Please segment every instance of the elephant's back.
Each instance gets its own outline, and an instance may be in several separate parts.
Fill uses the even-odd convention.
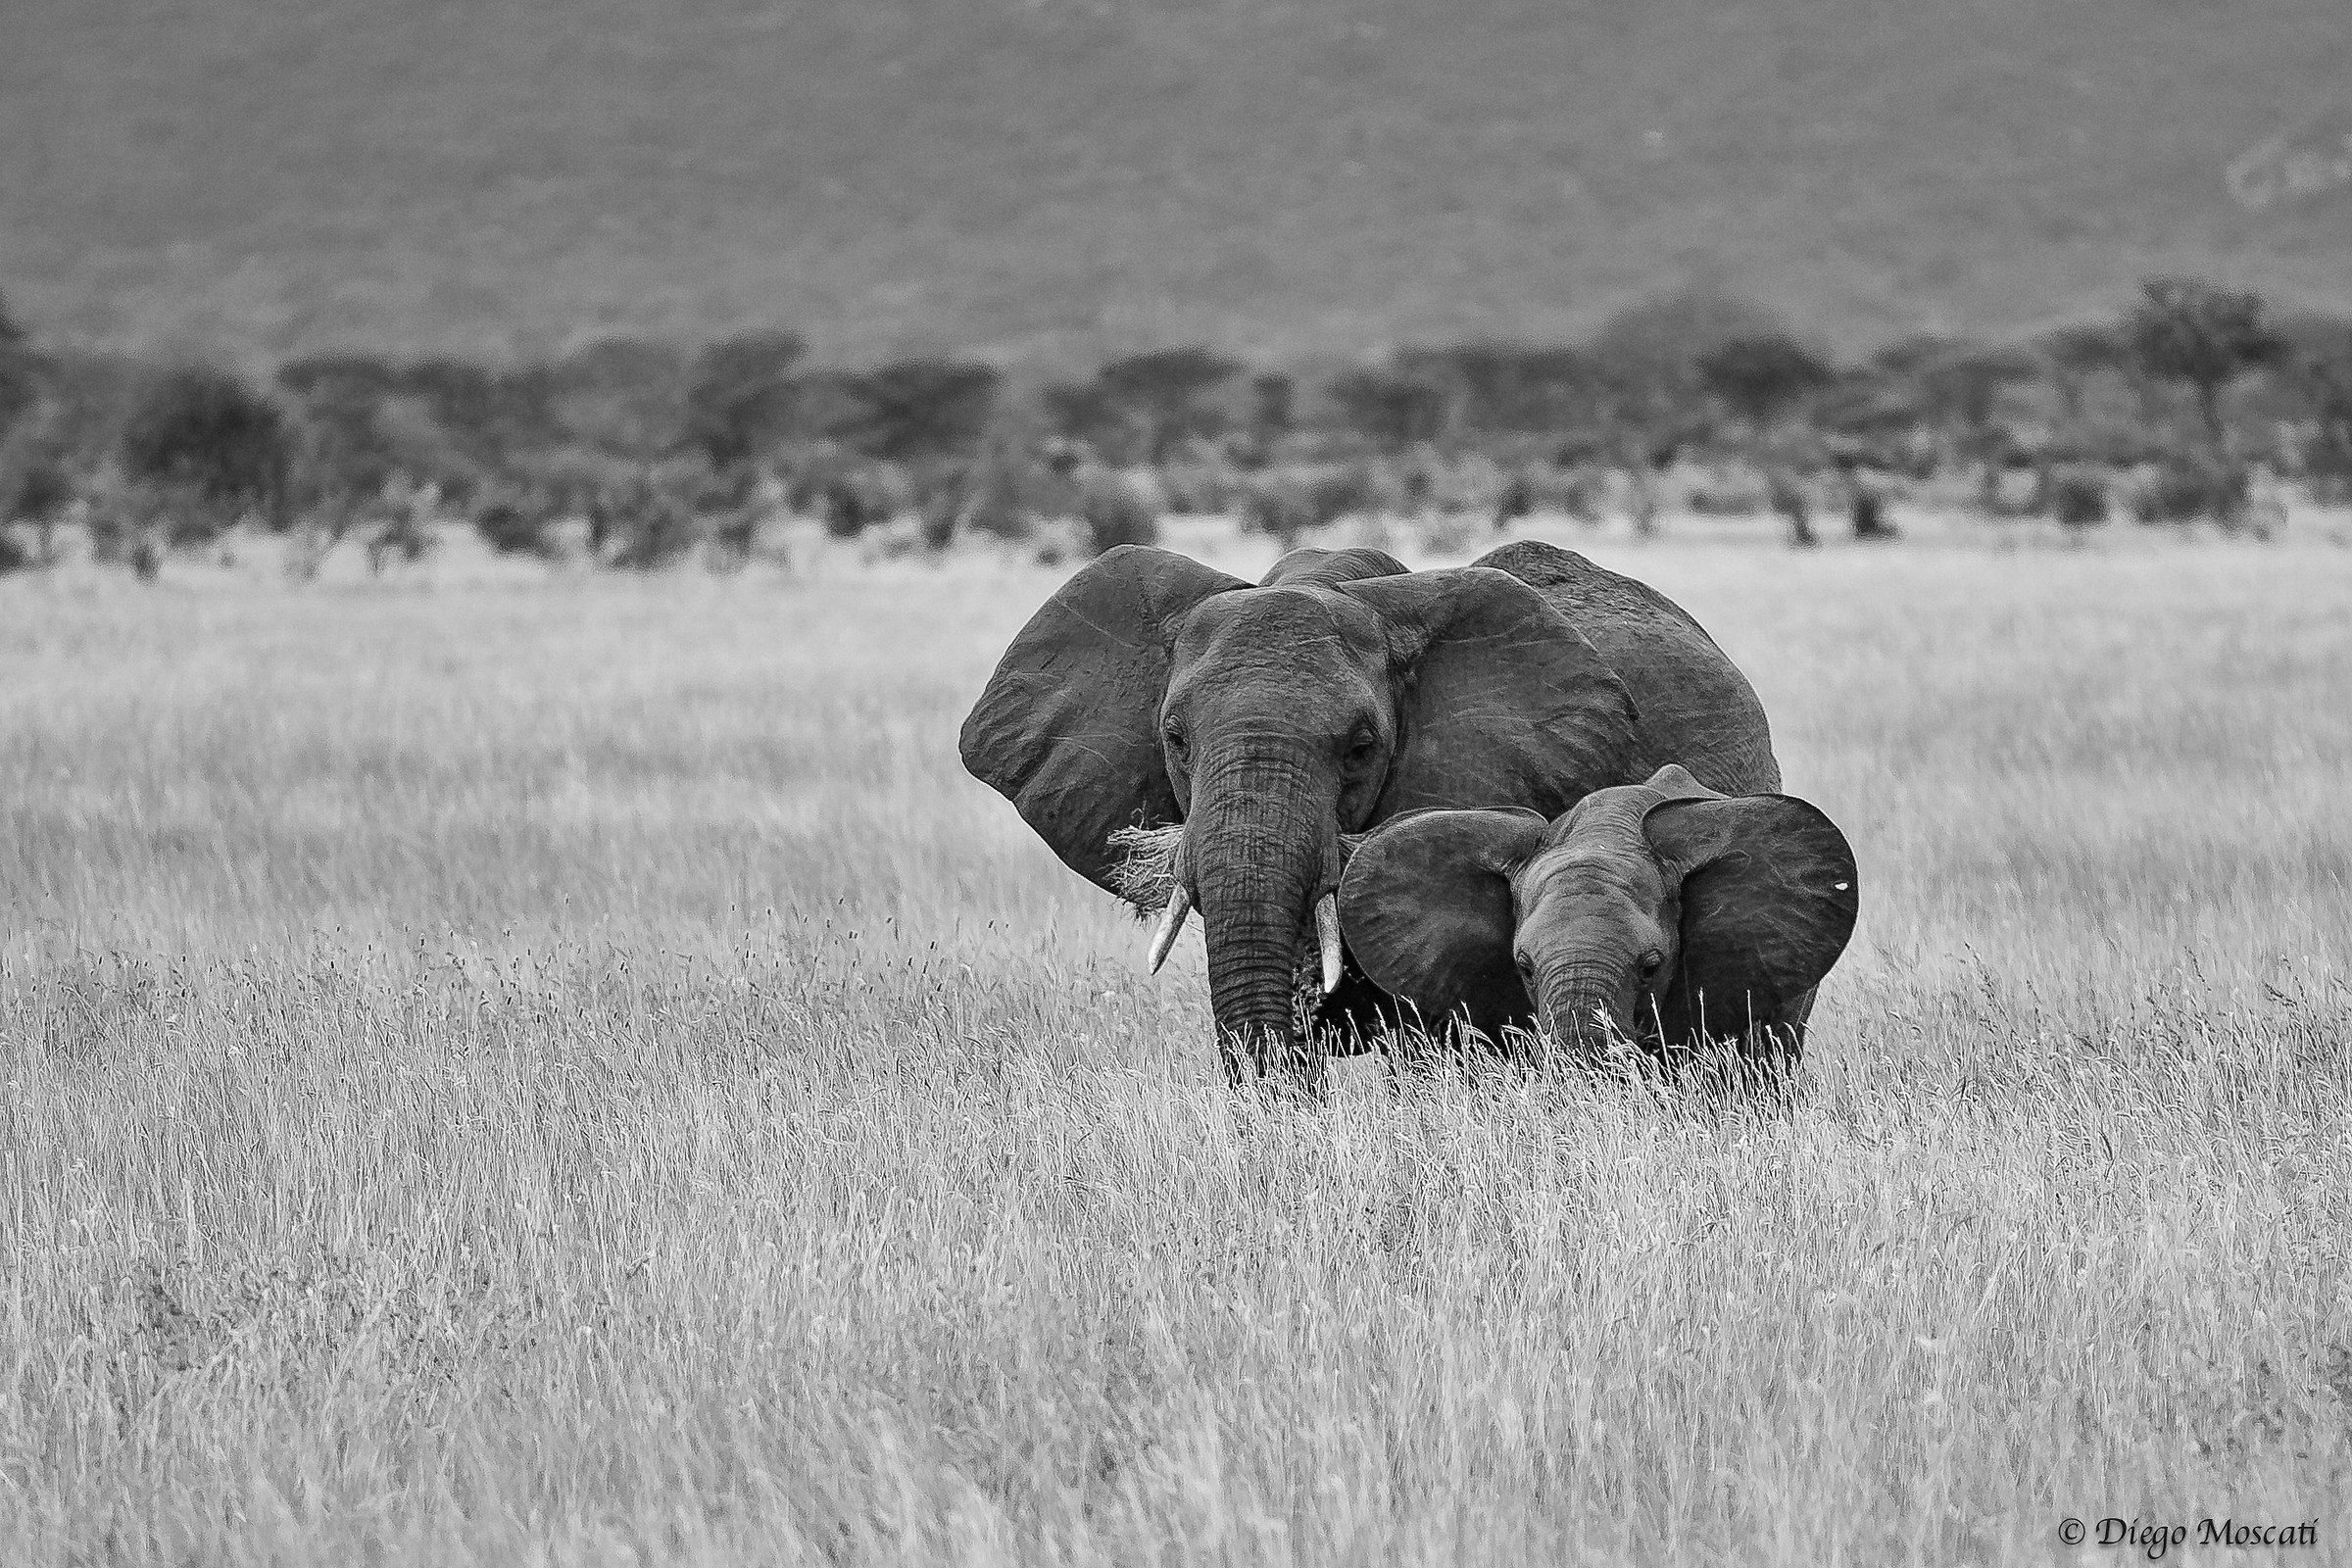
[[[1710,787],[1728,794],[1777,791],[1781,785],[1767,716],[1750,683],[1690,612],[1645,583],[1601,567],[1578,553],[1538,541],[1521,541],[1496,549],[1474,564],[1513,574],[1536,589],[1595,647],[1623,680],[1638,710],[1637,778],[1668,762],[1680,762]]]

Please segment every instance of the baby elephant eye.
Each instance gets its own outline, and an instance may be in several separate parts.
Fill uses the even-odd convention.
[[[1652,975],[1661,968],[1663,961],[1663,955],[1660,951],[1653,949],[1644,953],[1639,960],[1640,972],[1645,976]]]

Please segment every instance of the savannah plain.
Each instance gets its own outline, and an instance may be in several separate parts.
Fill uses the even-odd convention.
[[[1765,697],[1789,784],[1844,827],[1863,866],[1864,915],[1787,1100],[1707,1098],[1639,1079],[1493,1070],[1401,1080],[1359,1060],[1311,1106],[1227,1092],[1214,1060],[1198,934],[1148,979],[1139,925],[1062,867],[956,760],[955,729],[997,654],[1059,573],[999,557],[629,579],[435,562],[404,578],[293,587],[261,574],[57,575],[0,584],[0,1554],[15,1562],[1967,1562],[2062,1560],[2061,1520],[2320,1522],[2315,1562],[2352,1547],[2352,554],[2323,543],[1932,541],[1794,554],[1756,541],[1635,543],[1557,533],[1696,612]],[[1254,574],[1271,551],[1203,533],[1171,542]]]

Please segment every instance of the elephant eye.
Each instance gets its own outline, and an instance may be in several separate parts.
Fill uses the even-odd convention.
[[[1170,726],[1165,733],[1166,744],[1171,751],[1180,756],[1184,755],[1189,749],[1188,737],[1180,727]]]
[[[1532,981],[1535,973],[1535,967],[1531,956],[1523,952],[1515,952],[1514,956],[1515,966],[1523,979]]]
[[[1640,971],[1645,976],[1653,974],[1663,965],[1663,955],[1660,951],[1653,949],[1644,953],[1639,961]]]

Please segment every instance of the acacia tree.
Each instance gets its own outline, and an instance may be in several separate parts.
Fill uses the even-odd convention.
[[[2143,281],[2142,297],[2125,323],[2132,359],[2150,378],[2185,384],[2191,391],[2207,434],[2218,450],[2228,444],[2220,408],[2222,395],[2237,378],[2279,359],[2283,344],[2269,322],[2266,305],[2258,295],[2224,289],[2197,278],[2162,277]]]
[[[2070,421],[2082,418],[2085,391],[2089,378],[2104,371],[2131,369],[2132,357],[2129,345],[2115,328],[2102,322],[2081,322],[2060,326],[2041,335],[2034,344],[2045,363]]]
[[[1787,333],[1777,314],[1755,303],[1701,287],[1673,291],[1635,303],[1613,315],[1584,346],[1593,370],[1600,403],[1603,446],[1634,473],[1654,471],[1657,457],[1705,432],[1715,420],[1699,364],[1709,353],[1732,342]]]
[[[0,295],[0,435],[4,433],[42,399],[41,366],[31,348],[28,334],[10,310],[4,295]]]
[[[55,527],[77,496],[77,488],[68,465],[67,456],[50,419],[25,419],[0,443],[0,524],[15,521],[32,524],[39,543],[32,559],[45,565],[55,559]]]
[[[274,526],[283,526],[292,428],[277,405],[230,372],[197,365],[168,373],[140,400],[122,433],[120,447],[126,474],[160,490],[175,492],[214,510],[252,508],[263,512]],[[193,513],[178,519],[179,532],[201,536],[212,531],[212,519]]]
[[[1592,356],[1574,347],[1480,342],[1444,349],[1412,351],[1398,357],[1398,368],[1434,383],[1445,385],[1456,394],[1463,422],[1482,431],[1519,433],[1568,432],[1592,426],[1606,402],[1602,376]]]
[[[1398,368],[1364,368],[1344,372],[1329,383],[1325,392],[1348,427],[1363,435],[1384,451],[1397,453],[1422,441],[1433,440],[1443,431],[1447,400],[1446,389],[1423,376]]]
[[[1836,370],[1826,360],[1787,334],[1776,332],[1733,338],[1699,355],[1695,365],[1703,385],[1727,410],[1760,435],[1782,422],[1811,394],[1832,384]]]
[[[673,452],[685,437],[689,365],[683,353],[667,343],[612,336],[590,344],[551,366],[547,389],[553,418],[570,438],[593,449],[640,461],[650,461]],[[485,392],[496,393],[496,382],[485,379]]]
[[[914,462],[966,455],[977,447],[994,418],[1002,378],[996,368],[974,362],[918,358],[887,364],[872,370],[840,377],[839,389],[853,407],[830,433],[867,455],[895,462]]]
[[[1253,374],[1250,381],[1250,430],[1261,449],[1269,451],[1273,445],[1292,432],[1297,422],[1297,381],[1290,372],[1268,368]]]
[[[1206,395],[1233,378],[1243,368],[1240,362],[1204,346],[1188,346],[1135,354],[1112,361],[1099,368],[1095,380],[1109,404],[1132,414],[1148,429],[1151,461],[1163,464],[1178,443],[1195,435],[1213,435],[1223,423],[1222,415],[1205,404]]]
[[[806,350],[805,340],[790,331],[768,330],[743,333],[708,344],[694,360],[687,395],[686,438],[720,466],[747,460],[788,436],[800,402],[792,371]]]
[[[2307,407],[2314,429],[2304,462],[2312,474],[2336,486],[2352,481],[2352,319],[2312,318],[2295,323],[2286,360],[2293,387]]]
[[[2007,388],[2032,380],[2039,373],[2039,364],[2030,352],[2007,347],[1951,339],[1937,352],[1924,355],[1910,369],[1924,418],[1951,434],[1961,455],[1980,464],[1980,507],[1992,512],[1998,498],[2001,466],[2013,444],[1999,417],[2002,395]]]
[[[1136,434],[1131,417],[1098,379],[1053,381],[1041,388],[1038,401],[1053,434],[1087,447],[1107,462],[1124,463]]]
[[[398,452],[383,419],[386,404],[400,393],[397,369],[384,361],[363,354],[333,354],[299,359],[282,365],[275,375],[278,388],[297,402],[306,426],[296,466],[300,505],[307,507],[349,502],[377,493],[398,466]]]

